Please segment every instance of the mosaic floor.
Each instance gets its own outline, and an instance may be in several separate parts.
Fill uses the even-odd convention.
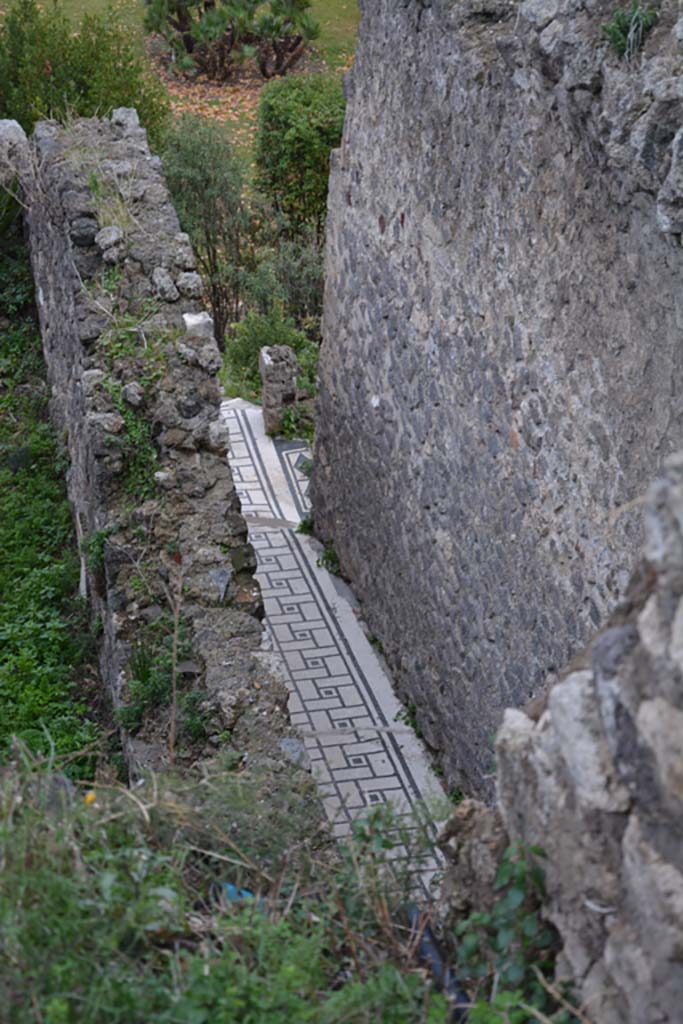
[[[322,548],[316,540],[295,531],[308,510],[306,469],[310,466],[310,454],[300,442],[272,441],[264,432],[260,408],[238,399],[225,402],[221,409],[230,430],[231,467],[257,557],[266,613],[267,642],[283,661],[290,690],[291,720],[301,731],[333,830],[339,837],[349,832],[351,821],[368,808],[390,801],[401,810],[408,811],[416,801],[444,794],[429,765],[424,748],[410,727],[401,722],[401,705],[394,694],[388,676],[360,624],[358,609],[351,589],[318,564]]]

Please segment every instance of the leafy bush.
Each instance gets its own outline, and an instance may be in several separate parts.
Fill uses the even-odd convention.
[[[268,777],[207,766],[202,778],[180,780],[167,774],[131,791],[105,785],[80,796],[64,777],[29,763],[0,778],[0,1002],[4,1024],[129,1024],[135,1022],[210,1024],[375,1024],[446,1024],[448,1009],[444,998],[435,994],[416,961],[399,916],[399,902],[406,896],[407,875],[394,855],[399,839],[386,815],[370,817],[336,856],[331,856],[315,827],[308,784],[280,773],[277,793]]]
[[[628,9],[617,9],[614,13],[610,22],[603,27],[603,31],[619,56],[629,59],[642,47],[645,36],[651,29],[657,21],[658,15],[656,9],[643,7],[637,0],[633,0],[632,6]]]
[[[153,144],[160,142],[170,109],[165,91],[159,80],[148,71],[144,57],[121,17],[113,8],[103,15],[86,15],[76,33],[57,3],[41,9],[34,0],[13,0],[0,29],[0,117],[16,119],[28,132],[38,118],[51,117],[61,120],[72,115],[88,116],[109,114],[117,106],[135,106]]]
[[[229,343],[226,354],[226,363],[228,382],[242,386],[252,393],[260,391],[260,379],[258,363],[260,349],[267,346],[286,345],[292,348],[306,367],[308,384],[315,372],[311,366],[312,358],[317,368],[317,355],[318,347],[294,326],[293,322],[285,317],[278,308],[274,308],[267,314],[248,313],[244,319],[235,326],[234,337]]]
[[[41,344],[27,304],[33,295],[26,252],[16,236],[12,247],[5,239],[6,252],[0,259],[0,317],[11,316],[12,327],[0,328],[0,755],[6,754],[12,735],[18,735],[35,750],[47,750],[52,740],[58,752],[80,751],[94,737],[94,728],[84,717],[86,709],[76,686],[89,650],[89,636],[83,608],[78,599],[79,570],[72,523],[63,480],[64,464],[47,420],[47,392]]]
[[[265,79],[284,74],[303,56],[306,45],[319,34],[319,26],[309,15],[312,0],[226,0],[209,4],[201,0],[151,0],[146,11],[145,25],[148,31],[161,33],[169,44],[182,71],[196,69],[210,78],[222,81],[229,79],[246,59],[256,56],[259,68]]]
[[[256,157],[259,186],[272,201],[294,231],[309,227],[320,239],[325,220],[329,171],[330,151],[340,144],[344,120],[345,104],[340,80],[326,75],[306,75],[268,83],[261,92]]]
[[[459,956],[458,975],[478,990],[478,997],[468,1018],[473,1024],[526,1024],[531,1019],[550,1019],[557,1024],[571,1024],[574,1018],[558,1001],[545,978],[551,977],[558,948],[558,936],[554,929],[540,918],[540,905],[544,892],[543,873],[537,861],[545,855],[540,848],[514,845],[506,850],[497,873],[495,888],[500,895],[490,910],[477,911],[459,923],[456,929]]]
[[[291,318],[298,328],[314,339],[319,341],[323,296],[323,258],[321,247],[312,231],[305,229],[300,234],[290,239],[283,233],[276,239],[274,248],[265,253],[260,265],[258,283],[260,291],[255,287],[256,281],[252,281],[247,298],[250,305],[265,313],[271,310],[274,304],[279,304],[287,317]]]
[[[259,215],[250,208],[244,194],[244,166],[233,150],[224,128],[217,124],[201,118],[186,116],[180,120],[168,137],[163,156],[164,171],[182,227],[191,237],[212,308],[216,337],[222,347],[227,326],[239,319],[244,293],[251,275],[255,273],[260,226]]]

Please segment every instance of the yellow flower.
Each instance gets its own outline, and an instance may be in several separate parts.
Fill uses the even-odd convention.
[[[95,791],[91,790],[85,794],[84,801],[87,806],[92,805],[96,799],[96,795]]]

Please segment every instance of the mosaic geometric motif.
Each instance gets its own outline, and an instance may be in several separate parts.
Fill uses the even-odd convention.
[[[300,729],[334,834],[342,836],[349,832],[353,819],[367,809],[389,801],[406,812],[417,801],[439,790],[423,751],[408,726],[394,719],[399,705],[366,637],[355,623],[340,588],[316,562],[315,543],[295,532],[296,525],[308,514],[306,464],[311,455],[300,442],[271,442],[262,432],[259,409],[238,401],[225,403],[222,411],[230,431],[230,464],[258,562],[258,577],[262,587],[270,645],[282,660],[291,695],[289,704],[292,723]],[[436,862],[425,866],[432,873]]]

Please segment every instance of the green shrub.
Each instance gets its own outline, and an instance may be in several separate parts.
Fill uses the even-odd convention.
[[[265,314],[272,309],[274,304],[279,304],[287,317],[292,319],[296,326],[312,338],[319,341],[323,296],[323,255],[319,244],[312,230],[304,229],[299,236],[289,238],[283,233],[275,240],[274,247],[265,253],[261,262],[258,275],[251,280],[247,297],[248,305]]]
[[[284,79],[269,83],[261,92],[256,153],[259,186],[272,201],[295,232],[309,226],[320,238],[325,221],[330,151],[341,143],[345,105],[340,79],[318,74]]]
[[[646,35],[657,21],[658,15],[656,9],[643,7],[637,0],[633,0],[632,7],[625,9],[616,9],[610,22],[603,26],[603,31],[619,56],[629,59],[641,49]]]
[[[170,110],[164,86],[147,68],[144,56],[121,17],[113,8],[103,15],[86,15],[76,33],[58,3],[41,10],[35,0],[13,0],[0,30],[0,117],[17,119],[27,132],[39,118],[50,117],[60,120],[73,115],[81,116],[106,115],[117,106],[135,106],[153,144],[159,144]]]
[[[226,366],[229,380],[233,383],[241,383],[253,392],[260,391],[260,379],[258,363],[260,349],[267,346],[286,345],[293,349],[298,355],[307,351],[311,344],[304,334],[295,327],[291,320],[286,319],[278,309],[274,308],[269,314],[248,313],[244,319],[235,326],[234,338],[229,342],[226,353]]]
[[[227,325],[238,320],[247,283],[256,270],[260,223],[259,218],[246,201],[244,190],[244,165],[234,152],[225,130],[221,125],[198,117],[186,116],[181,119],[169,135],[163,155],[164,172],[182,226],[192,240],[211,306],[217,340],[223,348]]]

